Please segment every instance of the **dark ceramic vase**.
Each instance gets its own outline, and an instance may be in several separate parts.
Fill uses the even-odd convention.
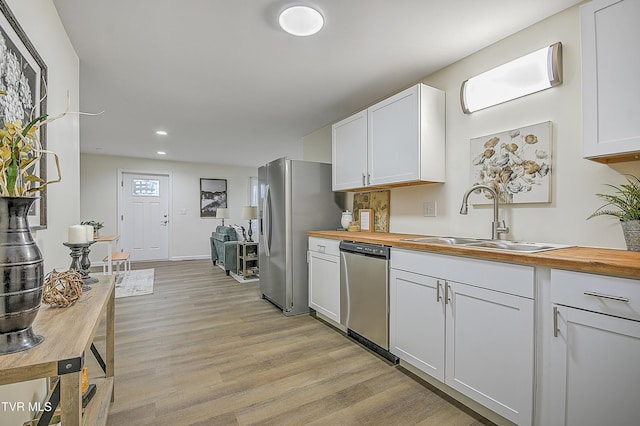
[[[3,279],[3,283],[0,289],[0,355],[26,350],[32,348],[43,341],[43,337],[35,334],[32,329],[32,325],[37,315],[41,303],[44,279],[43,266],[43,257],[32,236],[27,219],[28,212],[36,197],[0,197],[0,275]]]

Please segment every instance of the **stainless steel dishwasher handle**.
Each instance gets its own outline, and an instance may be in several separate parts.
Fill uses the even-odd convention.
[[[347,326],[349,325],[350,309],[351,304],[350,301],[349,280],[348,265],[346,257],[347,253],[343,251],[340,251],[341,261],[341,269],[344,268],[344,281],[342,281],[342,271],[341,274],[341,286],[344,282],[344,286],[346,298],[346,314],[341,313],[341,324]],[[344,317],[344,321],[342,320]]]

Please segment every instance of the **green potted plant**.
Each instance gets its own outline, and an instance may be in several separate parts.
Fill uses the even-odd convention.
[[[621,225],[628,251],[640,251],[640,179],[633,175],[625,175],[627,182],[618,186],[609,184],[606,185],[616,190],[613,194],[595,194],[607,202],[588,217],[588,219],[598,216],[606,215],[613,216],[619,219]]]
[[[59,182],[61,178],[58,158],[56,154],[43,149],[37,136],[39,128],[51,119],[46,121],[46,114],[33,120],[23,127],[20,122],[4,123],[4,127],[0,131],[0,188],[0,196],[15,196],[20,197],[33,195],[37,192],[42,191],[48,184]],[[57,179],[46,182],[37,175],[40,159],[47,154],[54,155],[58,175]]]

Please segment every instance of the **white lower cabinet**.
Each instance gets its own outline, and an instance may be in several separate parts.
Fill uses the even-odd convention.
[[[533,298],[534,272],[532,267],[393,249],[391,259],[390,288],[390,351],[400,358],[509,420],[520,425],[532,425],[533,407],[534,359],[534,302]],[[511,288],[514,294],[503,291]]]
[[[334,240],[309,237],[308,265],[309,307],[338,323],[340,322],[340,274],[339,251],[339,241]]]
[[[554,320],[554,335],[551,340],[550,385],[551,417],[550,422],[555,425],[572,425],[589,426],[608,425],[625,426],[638,425],[640,420],[640,329],[640,281],[565,271],[551,270],[551,291]]]
[[[533,407],[534,339],[534,302],[530,299],[464,284],[448,282],[448,300],[446,312],[446,366],[445,383],[508,419],[520,425],[531,424]]]
[[[445,347],[445,307],[442,297],[442,283],[435,278],[400,270],[390,269],[390,351],[400,358],[441,381],[444,381]]]

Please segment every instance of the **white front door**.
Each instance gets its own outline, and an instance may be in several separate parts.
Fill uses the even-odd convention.
[[[131,252],[131,261],[162,260],[168,260],[169,212],[169,175],[122,172],[120,182],[120,241],[123,251]]]

